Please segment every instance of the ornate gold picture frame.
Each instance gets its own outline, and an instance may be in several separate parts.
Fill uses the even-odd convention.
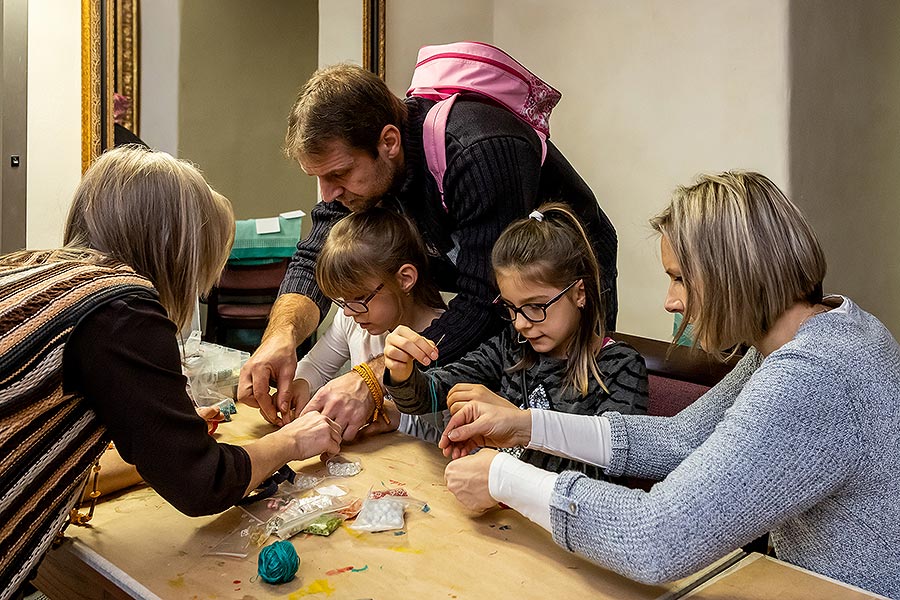
[[[82,0],[82,167],[83,171],[105,150],[114,144],[113,94],[118,93],[130,99],[131,103],[120,119],[121,125],[138,135],[140,98],[139,87],[139,0]]]
[[[378,75],[383,79],[385,78],[385,8],[386,0],[363,0],[363,48],[362,67]]]

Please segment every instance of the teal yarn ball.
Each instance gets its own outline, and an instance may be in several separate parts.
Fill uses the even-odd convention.
[[[293,579],[299,569],[299,557],[292,543],[288,541],[279,541],[261,548],[258,560],[258,574],[266,583],[277,584],[285,583]]]

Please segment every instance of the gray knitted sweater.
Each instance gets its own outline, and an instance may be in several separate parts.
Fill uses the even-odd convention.
[[[665,479],[646,492],[590,479],[581,474],[567,471],[558,478],[551,501],[551,525],[556,543],[597,563],[639,581],[655,583],[684,577],[768,531],[779,558],[819,573],[888,596],[900,598],[900,347],[882,323],[845,298],[839,307],[807,320],[794,339],[764,359],[753,348],[726,378],[680,414],[670,418],[606,413],[611,423],[612,453],[608,474]]]

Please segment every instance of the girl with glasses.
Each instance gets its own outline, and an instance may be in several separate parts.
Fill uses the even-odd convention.
[[[587,236],[578,219],[565,204],[553,203],[544,205],[527,218],[513,223],[500,235],[493,249],[492,260],[499,293],[493,307],[512,325],[458,361],[423,372],[419,365],[432,368],[439,357],[439,347],[410,329],[398,326],[387,338],[385,349],[385,383],[400,411],[421,414],[448,406],[453,413],[466,403],[475,400],[519,408],[591,415],[613,410],[629,414],[646,412],[648,387],[644,359],[631,347],[606,337],[598,265]],[[576,469],[594,477],[604,477],[600,469],[581,462],[522,448],[512,451],[529,463],[553,471]]]
[[[386,333],[401,325],[413,331],[422,331],[445,310],[446,306],[436,286],[429,277],[427,257],[423,242],[411,222],[396,212],[378,207],[348,215],[333,227],[317,259],[316,278],[321,290],[340,307],[332,324],[322,337],[298,364],[291,394],[299,406],[304,406],[315,392],[338,374],[348,362],[359,375],[378,388],[369,392],[383,398],[381,384],[362,365],[382,354]],[[433,415],[426,420],[400,414],[388,399],[382,408],[387,418],[377,418],[377,412],[361,432],[373,433],[396,429],[435,443],[439,439],[445,419],[443,414]]]

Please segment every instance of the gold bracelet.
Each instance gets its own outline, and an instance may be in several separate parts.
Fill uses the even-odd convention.
[[[386,423],[390,425],[390,419],[383,407],[384,397],[382,389],[372,369],[367,363],[363,362],[353,367],[352,370],[357,373],[361,377],[371,393],[374,403],[374,410],[368,422],[373,423],[383,417]]]

